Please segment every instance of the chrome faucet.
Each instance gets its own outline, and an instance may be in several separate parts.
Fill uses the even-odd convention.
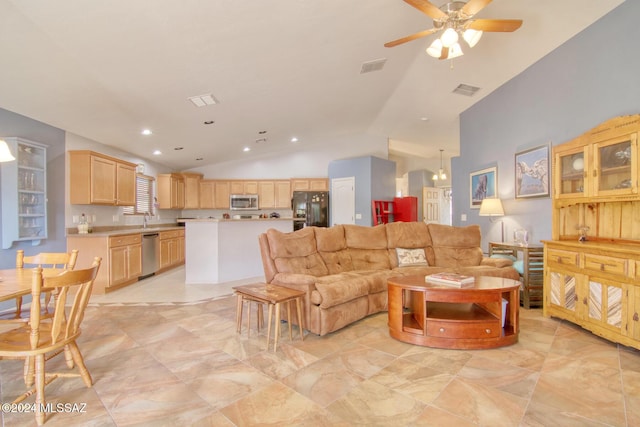
[[[143,228],[146,229],[148,224],[148,219],[151,219],[151,214],[147,211],[146,211],[143,216]]]

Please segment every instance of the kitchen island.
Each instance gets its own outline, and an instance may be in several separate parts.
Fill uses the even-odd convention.
[[[185,284],[213,284],[261,276],[264,274],[258,240],[258,236],[270,228],[285,232],[293,231],[293,218],[237,219],[213,219],[189,219],[184,221],[186,230],[185,239],[186,252],[185,269]]]

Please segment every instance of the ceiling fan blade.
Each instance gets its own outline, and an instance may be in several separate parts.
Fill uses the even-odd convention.
[[[522,24],[522,20],[489,19],[478,19],[470,22],[467,27],[475,30],[479,30],[487,32],[512,32],[518,29]]]
[[[384,44],[385,47],[392,47],[426,36],[427,36],[439,30],[434,28],[435,29],[430,29],[419,32],[390,42]]]
[[[426,0],[403,0],[407,3],[430,17],[435,20],[441,19],[445,19],[449,16],[443,12],[437,7],[428,1]]]
[[[493,0],[469,0],[464,7],[462,7],[461,11],[468,16],[473,16],[489,4]]]
[[[447,59],[449,54],[449,48],[447,47],[443,47],[441,52],[441,56],[438,59],[440,60]]]

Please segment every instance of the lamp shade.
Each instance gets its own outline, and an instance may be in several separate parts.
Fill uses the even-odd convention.
[[[454,44],[458,42],[458,34],[456,30],[452,28],[447,28],[444,32],[441,37],[442,45],[445,47],[450,47],[454,45]]]
[[[439,58],[441,56],[443,47],[442,43],[440,39],[436,39],[430,46],[430,47],[426,49],[427,54],[435,58]]]
[[[16,159],[15,158],[11,153],[7,144],[4,140],[0,140],[0,162],[6,162],[13,161]]]
[[[504,216],[504,211],[501,200],[498,198],[486,198],[482,200],[480,208],[479,215],[482,216]]]
[[[483,33],[483,31],[476,30],[472,29],[466,29],[463,34],[463,38],[472,49],[479,41]]]

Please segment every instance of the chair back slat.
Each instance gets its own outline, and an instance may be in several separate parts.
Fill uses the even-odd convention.
[[[25,264],[47,268],[56,268],[74,270],[78,255],[78,250],[74,249],[69,253],[61,252],[63,253],[45,253],[45,252],[30,256],[24,256],[24,250],[18,250],[16,254],[16,268],[24,268]]]
[[[30,316],[29,323],[31,328],[30,337],[30,344],[32,349],[38,348],[39,342],[39,332],[41,313],[41,305],[40,298],[43,280],[42,271],[42,267],[37,267],[32,270],[32,285],[31,289],[32,301],[30,309]]]

